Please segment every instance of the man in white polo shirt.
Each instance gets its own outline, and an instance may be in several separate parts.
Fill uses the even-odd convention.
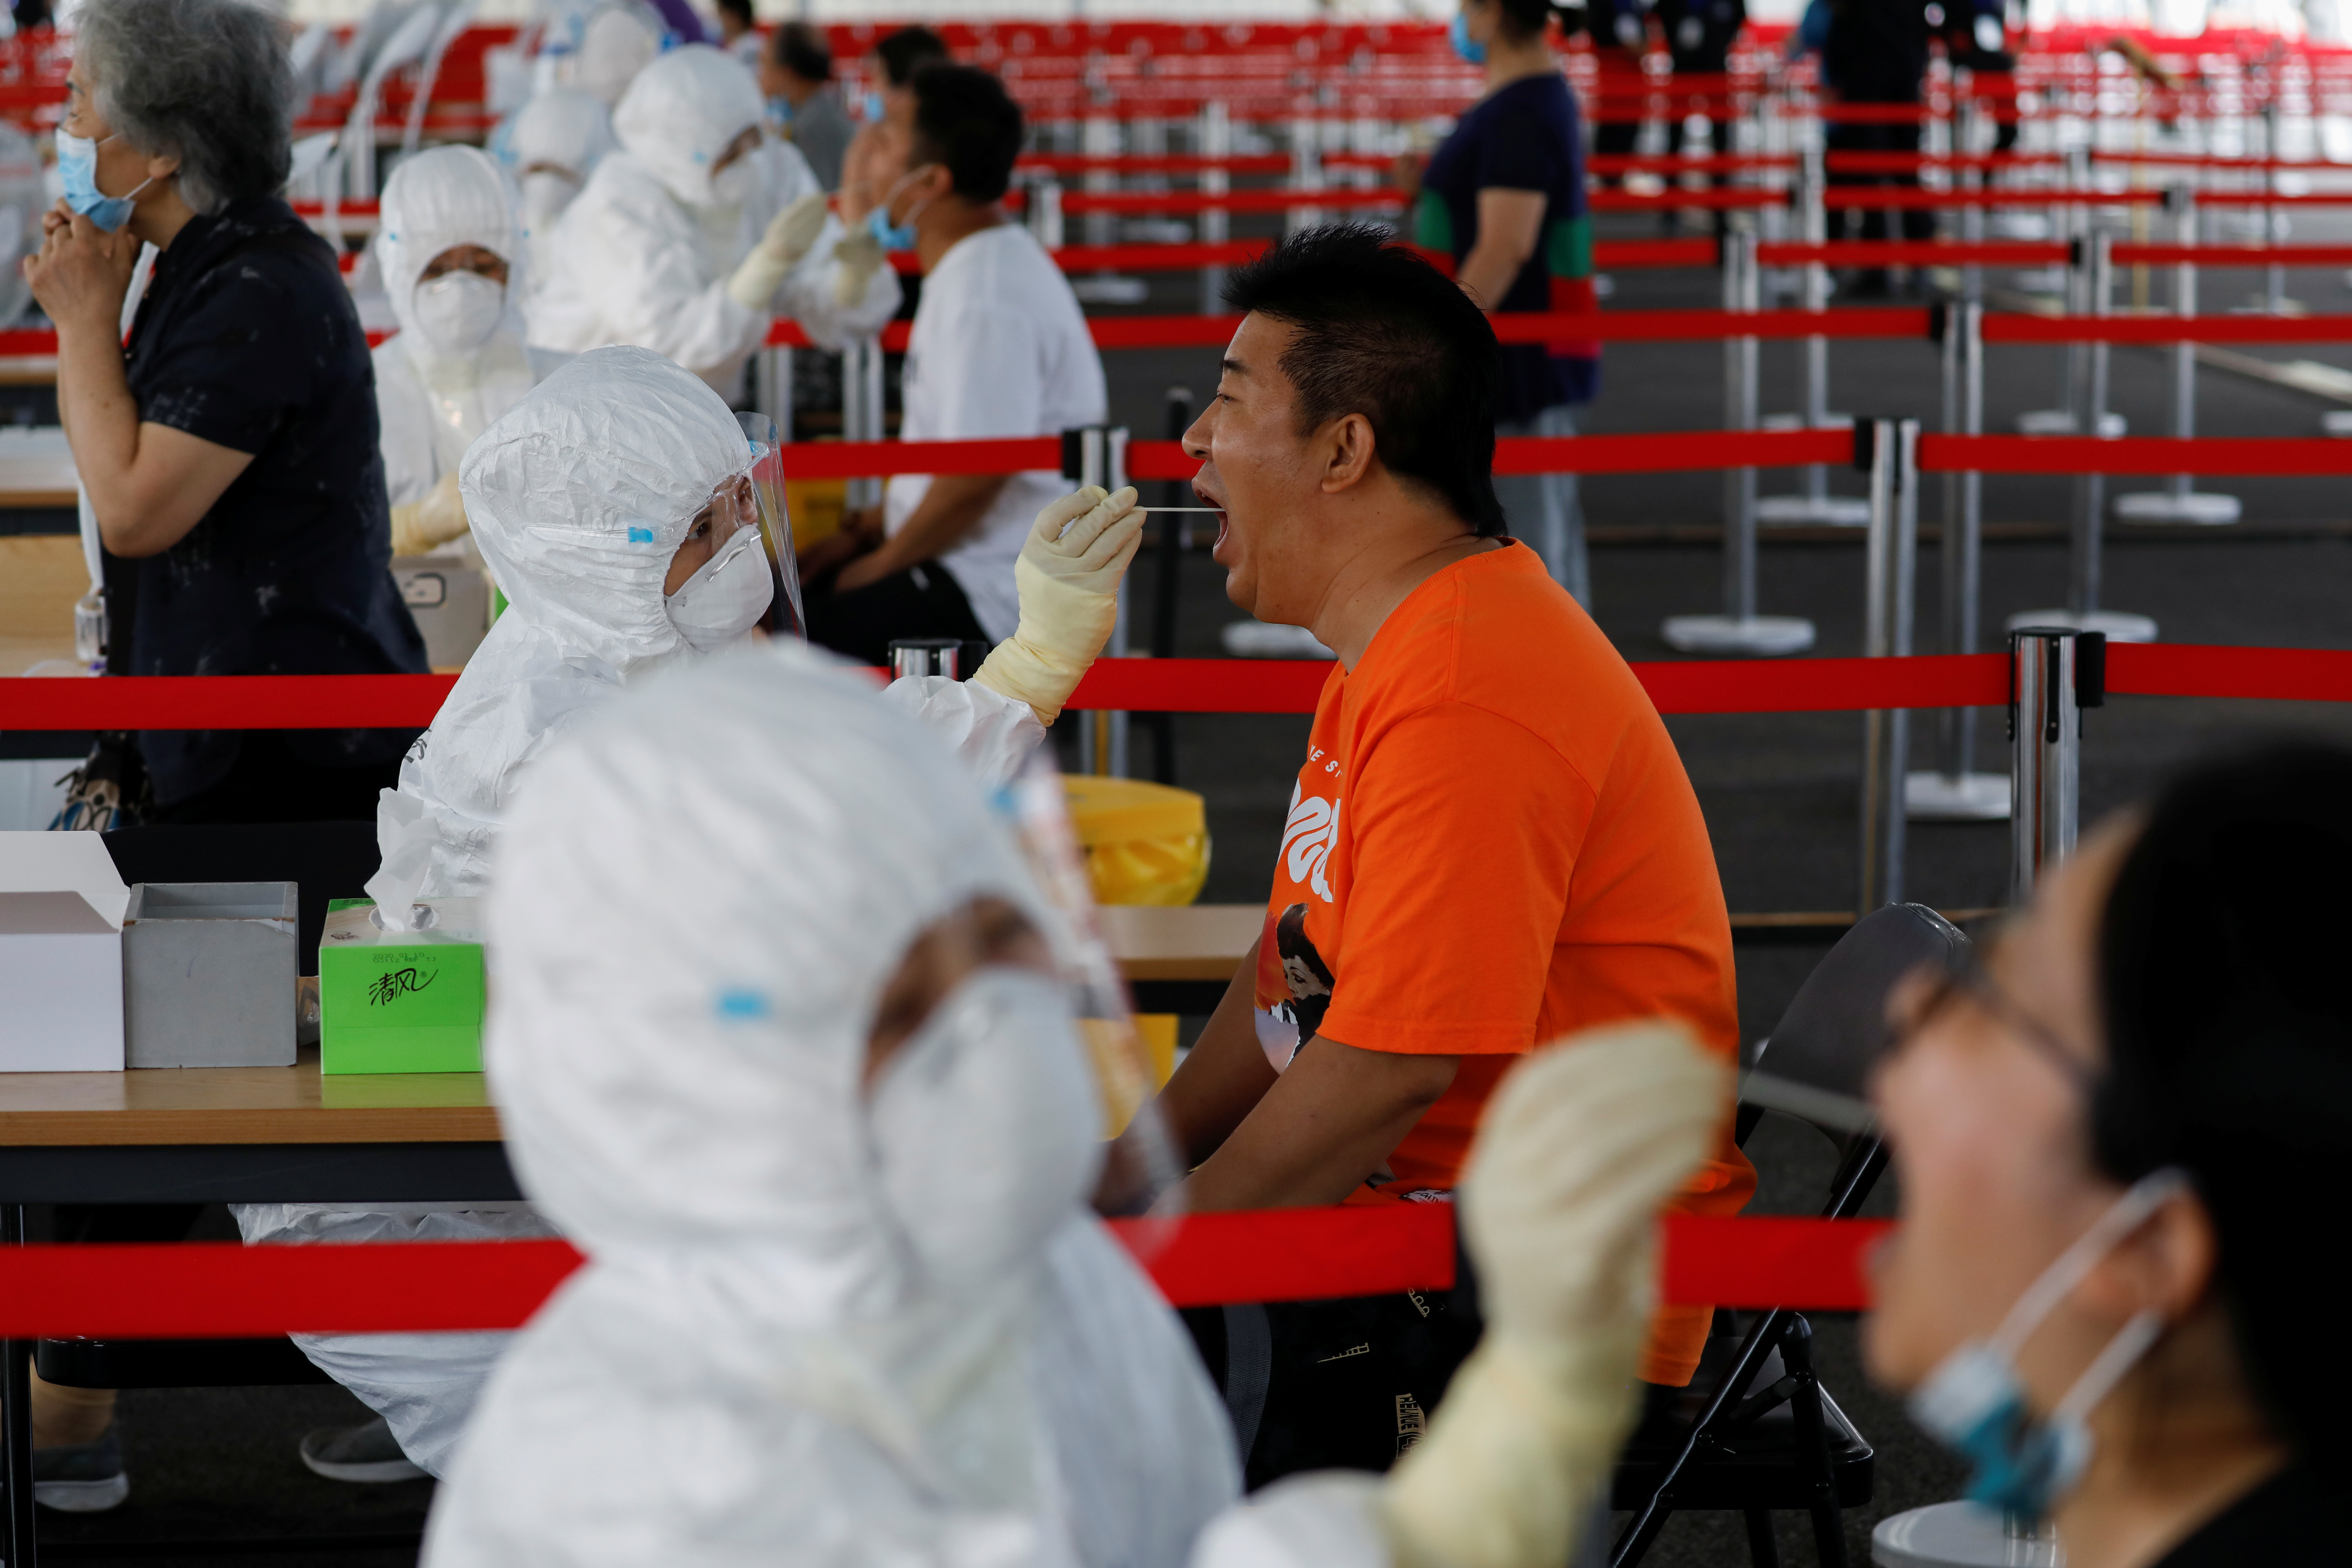
[[[1001,205],[1023,138],[1022,114],[992,74],[942,62],[922,67],[911,80],[915,113],[906,165],[862,218],[889,249],[913,248],[924,275],[905,365],[901,437],[908,441],[1035,437],[1106,420],[1105,374],[1076,300],[1055,264],[1024,228],[1007,220]],[[994,643],[1011,634],[1019,616],[1013,567],[1034,518],[1067,488],[1057,471],[1040,469],[1014,475],[901,475],[889,481],[880,520],[861,520],[803,557],[803,578],[817,589],[808,604],[810,639],[867,663],[883,663],[894,637],[954,637]]]

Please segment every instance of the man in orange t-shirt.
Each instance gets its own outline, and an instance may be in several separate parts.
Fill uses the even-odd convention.
[[[1367,227],[1308,230],[1234,275],[1227,299],[1245,314],[1226,355],[1217,395],[1184,440],[1202,466],[1193,488],[1225,515],[1215,551],[1234,603],[1264,621],[1305,626],[1336,653],[1290,804],[1261,941],[1160,1101],[1193,1169],[1184,1200],[1201,1210],[1442,1197],[1454,1185],[1487,1095],[1522,1052],[1587,1026],[1670,1015],[1730,1058],[1738,1039],[1728,921],[1704,819],[1664,724],[1622,658],[1528,549],[1507,539],[1491,484],[1494,334],[1475,306],[1433,269]],[[1707,1308],[1660,1310],[1640,1368],[1648,1383],[1686,1384],[1707,1328]],[[1675,1202],[1685,1212],[1732,1214],[1753,1191],[1754,1173],[1731,1141],[1728,1102],[1723,1147]],[[1401,1390],[1397,1444],[1410,1446]]]

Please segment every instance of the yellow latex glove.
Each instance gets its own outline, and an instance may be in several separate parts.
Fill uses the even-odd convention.
[[[429,492],[418,501],[391,508],[393,552],[396,557],[421,554],[466,532],[469,523],[460,497],[458,476],[453,471],[445,473]]]
[[[1465,1242],[1477,1265],[1487,1333],[1452,1383],[1427,1435],[1392,1470],[1379,1504],[1396,1568],[1554,1568],[1569,1560],[1586,1509],[1595,1501],[1636,1414],[1633,1384],[1653,1293],[1654,1226],[1664,1203],[1706,1157],[1730,1108],[1730,1073],[1676,1024],[1649,1022],[1591,1031],[1534,1054],[1504,1080],[1486,1110],[1459,1199]]]
[[[992,650],[973,679],[1003,695],[1029,704],[1042,724],[1050,726],[1116,626],[1118,587],[1139,546],[1144,513],[1136,509],[1137,491],[1129,486],[1108,497],[1099,487],[1087,487],[1048,506],[1038,514],[1014,567],[1021,612],[1014,634]]]
[[[783,279],[817,242],[828,216],[827,196],[814,192],[791,205],[773,218],[761,239],[739,265],[728,284],[728,294],[747,310],[758,314],[768,310]]]
[[[852,309],[863,300],[872,279],[887,262],[887,253],[879,240],[862,226],[845,236],[835,247],[833,289],[835,304],[844,309]]]

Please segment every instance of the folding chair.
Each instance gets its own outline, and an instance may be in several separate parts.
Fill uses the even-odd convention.
[[[1612,1507],[1634,1515],[1611,1553],[1612,1568],[1638,1563],[1675,1510],[1738,1510],[1744,1514],[1754,1568],[1777,1568],[1778,1552],[1769,1515],[1779,1509],[1809,1512],[1822,1568],[1844,1568],[1843,1510],[1870,1500],[1874,1453],[1817,1379],[1810,1357],[1811,1327],[1801,1314],[1779,1308],[1757,1315],[1726,1358],[1728,1338],[1713,1339],[1692,1388],[1706,1390],[1688,1427],[1665,1438],[1637,1436],[1619,1462],[1612,1485]],[[1885,1011],[1893,985],[1911,970],[1967,944],[1967,937],[1925,905],[1883,907],[1859,922],[1822,958],[1760,1051],[1775,1077],[1849,1098],[1863,1096],[1870,1068],[1889,1041]],[[1822,1216],[1846,1219],[1859,1213],[1885,1163],[1885,1144],[1874,1132],[1853,1132],[1811,1121],[1842,1152]],[[1735,1131],[1743,1145],[1764,1108],[1742,1100]]]

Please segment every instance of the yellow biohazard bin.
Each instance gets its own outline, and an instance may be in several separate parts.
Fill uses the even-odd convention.
[[[1102,904],[1186,906],[1197,898],[1209,870],[1211,851],[1202,797],[1195,793],[1139,780],[1086,775],[1066,775],[1066,804],[1076,837],[1085,857],[1094,896]]]

